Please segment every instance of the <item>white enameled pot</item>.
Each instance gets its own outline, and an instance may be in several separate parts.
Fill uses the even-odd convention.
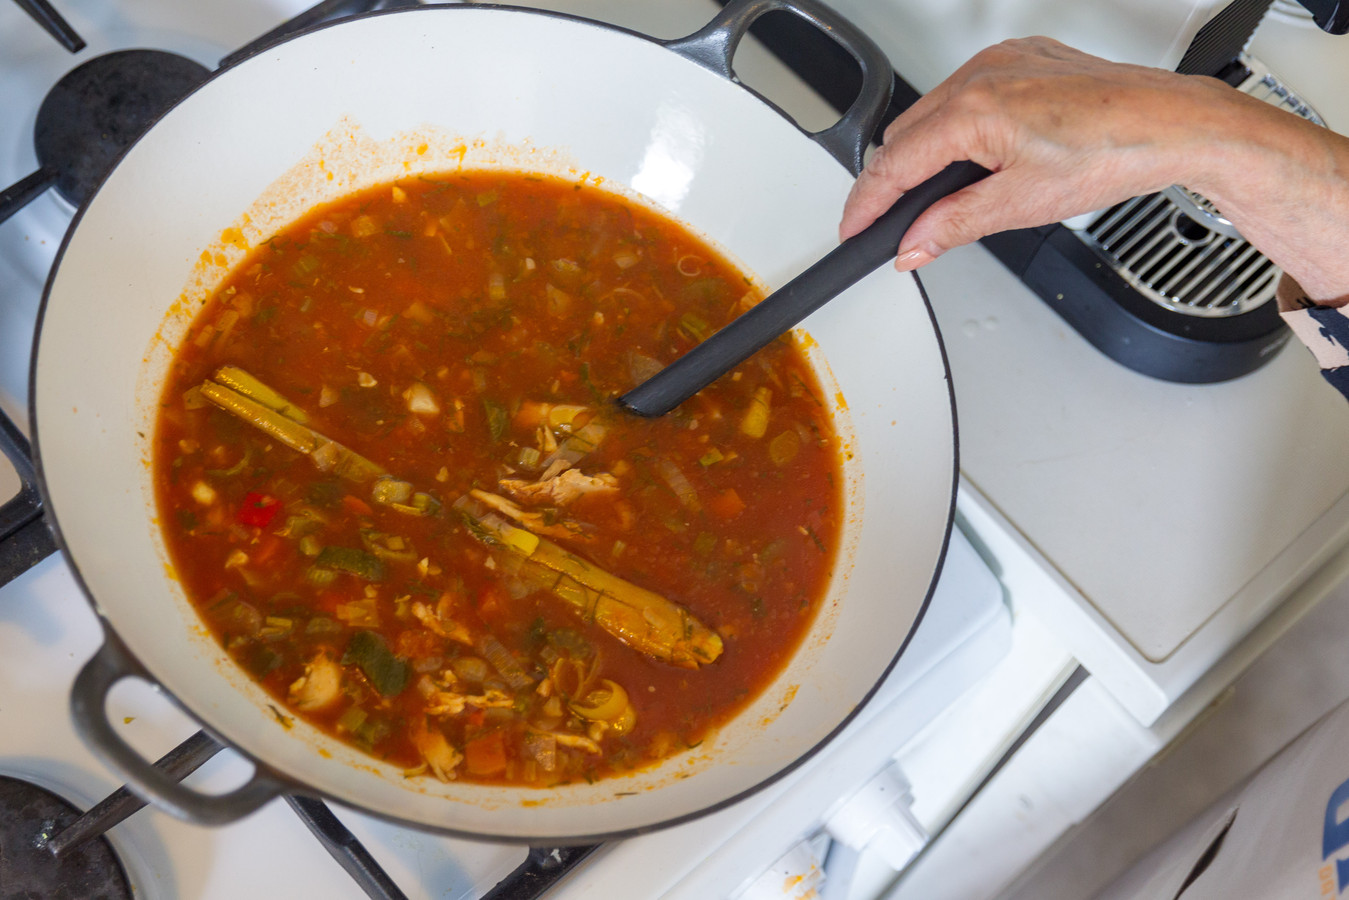
[[[156,522],[149,449],[160,382],[195,305],[243,254],[308,206],[359,187],[416,172],[483,166],[535,169],[599,183],[658,206],[712,240],[770,286],[781,284],[834,246],[840,210],[879,109],[854,108],[840,127],[807,136],[765,101],[728,78],[734,47],[750,21],[767,10],[784,8],[839,36],[888,87],[890,69],[873,45],[812,0],[737,0],[696,36],[667,44],[584,20],[505,7],[437,6],[348,20],[289,39],[217,74],[165,115],[125,156],[75,220],[45,294],[34,354],[31,409],[43,496],[61,546],[107,629],[106,646],[86,665],[72,696],[78,724],[106,761],[140,793],[171,813],[205,822],[229,821],[285,791],[320,796],[419,828],[529,843],[578,843],[672,824],[731,803],[790,771],[842,729],[892,667],[920,617],[940,568],[951,524],[957,474],[953,395],[939,334],[916,280],[883,267],[805,321],[847,445],[848,516],[841,564],[814,630],[777,682],[716,738],[647,772],[588,785],[526,790],[409,779],[299,723],[283,728],[263,695],[205,632],[174,578]],[[223,795],[204,796],[159,775],[126,741],[126,723],[112,723],[104,710],[108,690],[128,675],[159,685],[211,733],[257,763],[251,781]]]

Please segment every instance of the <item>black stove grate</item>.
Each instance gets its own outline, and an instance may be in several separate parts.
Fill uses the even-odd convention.
[[[42,505],[36,484],[36,475],[32,465],[29,444],[22,432],[0,410],[0,450],[13,466],[19,476],[21,485],[19,493],[0,506],[0,586],[6,584],[53,553],[56,548],[54,538],[42,518]]]
[[[46,0],[15,0],[16,4],[65,48],[72,53],[76,53],[85,48],[86,43],[57,10]]]

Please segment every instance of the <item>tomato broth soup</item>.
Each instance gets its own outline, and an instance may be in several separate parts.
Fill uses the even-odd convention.
[[[782,338],[666,417],[650,421],[621,412],[613,401],[761,298],[752,281],[698,237],[651,210],[591,184],[529,174],[482,171],[407,178],[317,208],[255,249],[203,304],[171,364],[153,439],[157,501],[169,556],[187,595],[228,653],[290,713],[414,776],[533,786],[589,781],[641,768],[697,745],[763,690],[803,640],[835,566],[843,513],[841,450],[820,385],[795,339]]]

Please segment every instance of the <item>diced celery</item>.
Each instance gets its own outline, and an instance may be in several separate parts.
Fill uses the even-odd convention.
[[[385,567],[381,560],[373,554],[360,549],[337,546],[325,546],[314,561],[316,567],[348,573],[372,582],[382,581],[385,576]]]

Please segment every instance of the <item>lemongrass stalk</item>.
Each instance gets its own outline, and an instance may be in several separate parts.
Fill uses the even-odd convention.
[[[213,376],[212,380],[229,388],[301,424],[308,424],[309,418],[307,414],[274,389],[265,384],[243,369],[233,366],[225,366],[218,369]]]
[[[330,471],[345,479],[358,483],[366,483],[386,473],[382,467],[338,443],[286,416],[230,388],[212,381],[206,381],[201,386],[201,394],[216,405],[262,431],[287,446],[314,459],[321,470]]]

